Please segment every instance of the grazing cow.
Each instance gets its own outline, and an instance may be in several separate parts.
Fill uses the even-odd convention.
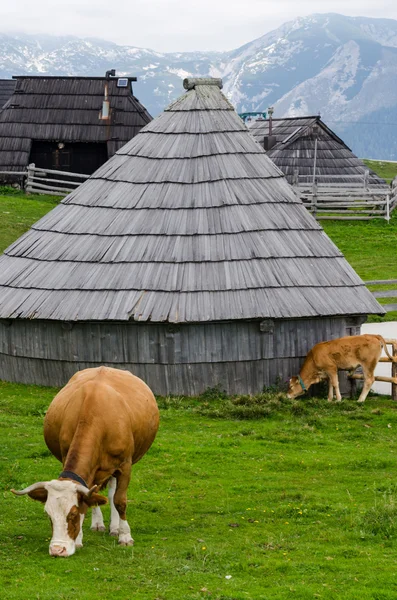
[[[153,393],[143,381],[126,371],[105,367],[85,369],[76,373],[54,399],[47,412],[44,423],[44,437],[49,450],[63,465],[63,470],[58,479],[34,484],[21,491],[11,490],[18,495],[28,494],[32,498],[45,503],[45,509],[52,523],[52,537],[48,553],[53,556],[69,557],[82,545],[82,525],[88,506],[93,506],[91,529],[105,531],[103,519],[99,505],[107,503],[107,499],[95,492],[107,485],[111,511],[110,535],[118,536],[119,545],[133,545],[129,524],[126,519],[127,493],[131,472],[131,466],[140,460],[150,447],[157,433],[159,421],[159,412]]]
[[[339,388],[338,375],[338,369],[354,371],[358,366],[362,366],[364,377],[364,384],[358,402],[364,402],[372,385],[375,380],[374,371],[380,357],[383,348],[389,358],[393,361],[397,360],[390,355],[387,349],[385,341],[382,336],[366,334],[355,336],[348,336],[317,344],[309,351],[299,375],[290,379],[287,397],[294,398],[302,394],[310,388],[310,386],[324,379],[328,378],[329,383],[328,400],[332,402],[335,388],[337,402],[342,400]]]

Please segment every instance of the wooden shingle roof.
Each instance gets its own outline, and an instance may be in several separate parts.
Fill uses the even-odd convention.
[[[343,182],[343,175],[362,175],[369,170],[369,185],[386,187],[386,182],[364,164],[351,150],[322,120],[319,116],[272,119],[272,134],[276,139],[276,143],[267,153],[270,158],[283,172],[292,183],[295,168],[299,170],[299,175],[313,175],[315,138],[317,137],[317,148],[316,171],[317,175],[323,175],[340,176]],[[257,119],[247,123],[250,131],[256,141],[263,147],[264,140],[269,134],[269,119]],[[328,180],[322,176],[321,182],[332,182],[332,178]]]
[[[89,77],[18,76],[14,78],[15,91],[0,114],[0,170],[19,170],[28,164],[32,140],[59,142],[107,142],[108,155],[112,156],[119,148],[135,136],[152,119],[146,109],[132,93],[130,86],[124,87],[117,87],[118,78]],[[105,85],[107,85],[111,114],[109,121],[101,120],[99,116],[104,98]]]
[[[15,88],[16,82],[15,80],[5,79],[0,79],[0,110],[1,110],[8,100],[9,100],[13,93]]]
[[[269,318],[284,318],[381,313],[382,309],[335,246],[296,196],[283,175],[254,140],[220,89],[219,81],[194,80],[195,84],[119,151],[92,176],[6,250],[0,261],[0,318],[26,318],[67,320],[167,321],[174,323]]]

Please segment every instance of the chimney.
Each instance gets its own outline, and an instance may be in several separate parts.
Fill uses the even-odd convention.
[[[268,136],[264,136],[264,142],[263,146],[265,150],[265,151],[269,151],[271,148],[275,146],[276,142],[276,137],[272,135],[272,130],[273,126],[272,121],[272,116],[274,112],[274,107],[268,107],[269,127],[269,131]]]
[[[266,152],[270,150],[277,144],[276,136],[270,135],[264,137],[264,141],[263,146]]]
[[[273,136],[272,135],[272,116],[274,112],[274,107],[270,107],[268,108],[269,124],[269,137]]]

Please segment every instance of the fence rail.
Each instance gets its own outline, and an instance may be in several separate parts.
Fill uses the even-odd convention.
[[[36,167],[35,164],[30,164],[25,171],[0,171],[0,181],[3,176],[13,176],[15,182],[16,177],[27,193],[34,193],[64,196],[73,191],[82,183],[89,178],[88,174],[75,173],[57,170],[47,169]]]
[[[394,362],[386,356],[380,358],[378,362],[383,362],[391,363],[391,377],[381,376],[375,376],[375,381],[386,382],[391,384],[391,394],[392,400],[397,401],[397,362]],[[386,344],[392,346],[392,356],[397,357],[397,339],[385,339]],[[352,382],[352,396],[355,392],[354,380],[363,380],[365,375],[359,374],[353,374],[349,376]]]
[[[75,190],[84,181],[88,179],[89,175],[56,170],[52,170],[35,167],[34,163],[28,166],[25,187],[27,193],[35,193],[63,196]]]
[[[369,220],[375,218],[383,218],[389,221],[391,213],[397,207],[397,177],[393,180],[390,186],[383,186],[369,185],[369,170],[362,175],[318,175],[314,176],[294,174],[294,188],[308,210],[319,220]],[[310,179],[310,182],[302,182],[301,179]]]

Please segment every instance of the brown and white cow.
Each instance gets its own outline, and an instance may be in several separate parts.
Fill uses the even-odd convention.
[[[367,334],[357,336],[348,336],[317,344],[308,353],[299,375],[290,379],[287,397],[294,398],[302,394],[310,388],[310,386],[324,379],[328,378],[329,383],[328,400],[332,402],[335,388],[337,402],[342,400],[339,388],[338,370],[348,370],[353,372],[358,366],[362,366],[364,377],[364,384],[358,402],[364,402],[375,379],[374,372],[383,348],[387,355],[392,361],[396,360],[389,353],[383,336]]]
[[[127,371],[104,367],[83,370],[76,373],[52,401],[44,420],[44,436],[46,444],[54,456],[62,462],[64,469],[58,479],[34,484],[21,491],[11,490],[18,495],[28,494],[32,498],[45,503],[45,510],[51,519],[53,532],[49,550],[51,556],[70,557],[82,544],[82,525],[88,506],[93,506],[91,529],[105,531],[103,519],[99,505],[108,501],[95,491],[108,485],[108,493],[111,510],[110,535],[117,536],[120,545],[132,545],[133,541],[126,517],[127,493],[131,472],[131,466],[141,459],[151,445],[157,433],[159,422],[159,414],[156,401],[150,389],[144,382]]]

